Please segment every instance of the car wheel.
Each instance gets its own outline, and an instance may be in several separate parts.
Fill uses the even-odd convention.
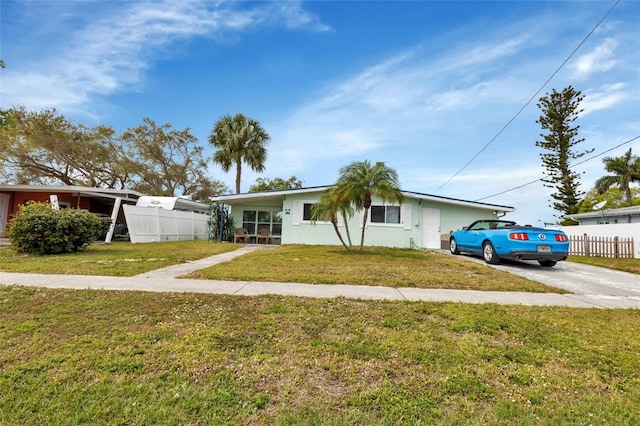
[[[449,242],[450,250],[451,253],[455,255],[461,254],[460,253],[455,238],[451,238]]]
[[[490,264],[498,264],[500,261],[499,257],[496,255],[494,247],[491,242],[485,242],[483,246],[483,256],[486,262]]]
[[[546,267],[553,267],[557,262],[553,260],[539,260],[538,262],[541,266]]]

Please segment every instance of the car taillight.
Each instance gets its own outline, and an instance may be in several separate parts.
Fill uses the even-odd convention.
[[[509,238],[515,240],[528,240],[528,236],[527,233],[521,232],[513,232],[515,233],[510,233]]]
[[[556,241],[560,242],[564,242],[568,241],[568,239],[566,235],[562,234],[556,234],[555,237]]]

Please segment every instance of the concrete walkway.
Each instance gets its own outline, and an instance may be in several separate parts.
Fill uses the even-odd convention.
[[[270,248],[264,246],[248,245],[238,250],[199,260],[152,271],[133,277],[115,277],[72,275],[23,274],[19,273],[0,272],[0,284],[55,288],[78,289],[129,290],[161,292],[187,292],[252,296],[270,294],[320,298],[330,298],[341,297],[357,299],[370,299],[415,301],[458,302],[479,304],[484,303],[510,304],[532,306],[559,306],[593,308],[631,308],[640,309],[640,297],[624,295],[592,294],[567,294],[485,291],[403,288],[375,286],[330,285],[292,283],[179,279],[177,277],[208,266],[223,262],[252,251]]]

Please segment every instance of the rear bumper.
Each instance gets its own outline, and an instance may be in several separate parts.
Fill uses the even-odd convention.
[[[497,254],[500,258],[516,260],[544,260],[563,261],[567,259],[569,253],[559,252],[548,252],[516,251],[512,251],[506,254]]]

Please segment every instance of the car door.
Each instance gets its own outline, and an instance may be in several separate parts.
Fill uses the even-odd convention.
[[[463,242],[458,242],[458,244],[461,248],[461,250],[472,252],[482,252],[482,244],[486,237],[486,228],[489,225],[480,222],[478,223],[473,223],[469,230],[464,231],[463,236]]]
[[[457,232],[456,236],[456,240],[459,250],[464,251],[478,252],[476,240],[478,240],[478,231],[474,230],[462,230]]]

